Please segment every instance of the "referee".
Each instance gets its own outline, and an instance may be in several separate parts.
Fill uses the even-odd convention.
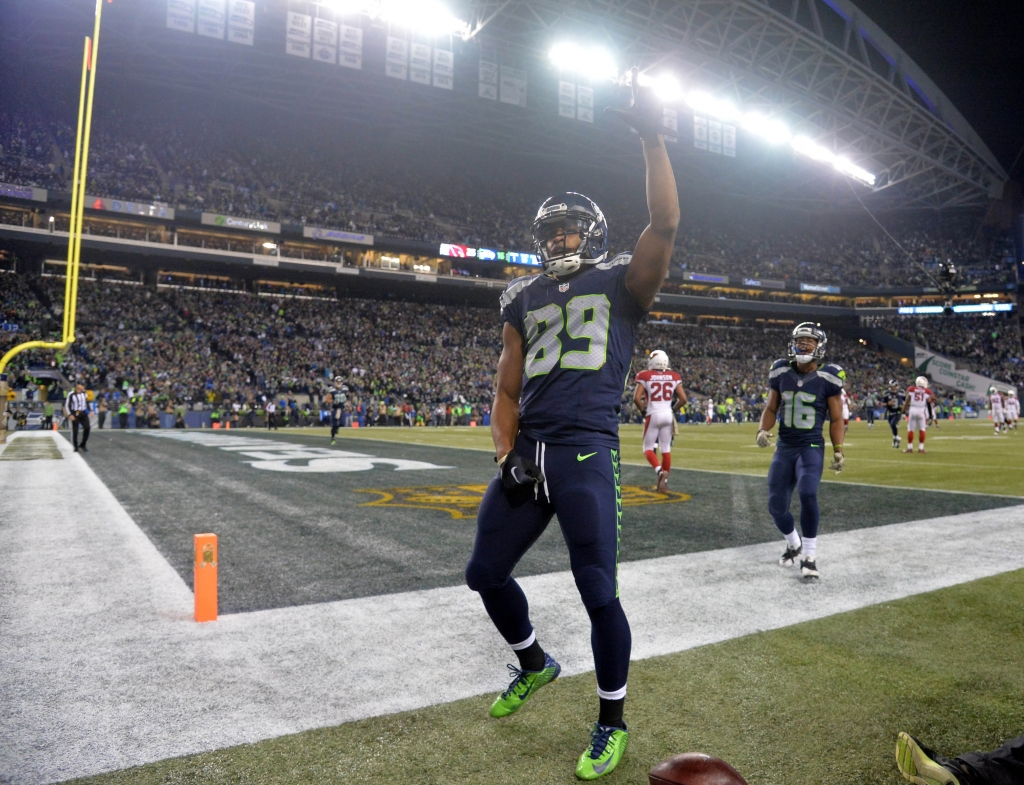
[[[81,382],[75,384],[75,390],[66,397],[64,408],[64,414],[72,422],[74,452],[78,452],[79,448],[84,452],[88,451],[86,445],[90,431],[90,427],[88,405],[84,386]],[[82,429],[82,440],[80,446],[78,442],[79,429],[80,425]]]

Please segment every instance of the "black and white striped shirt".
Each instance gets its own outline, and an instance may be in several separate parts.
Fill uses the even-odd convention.
[[[76,412],[85,412],[88,408],[87,398],[86,393],[71,392],[66,398],[64,410],[66,415],[70,415]]]

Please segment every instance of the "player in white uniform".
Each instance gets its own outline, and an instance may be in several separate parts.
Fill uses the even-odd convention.
[[[844,388],[841,392],[842,413],[844,426],[844,433],[848,430],[850,415],[850,400],[849,396]]]
[[[1005,415],[1003,403],[1003,396],[994,386],[989,388],[989,399],[991,410],[991,415],[994,426],[994,431],[996,435],[1006,430],[1005,421]]]
[[[903,452],[908,453],[913,453],[914,430],[918,431],[920,444],[918,452],[925,453],[924,443],[928,421],[928,403],[938,401],[928,386],[928,379],[924,376],[920,376],[915,379],[915,384],[908,387],[904,404],[904,412],[908,414],[908,428],[907,447]]]
[[[712,424],[714,417],[714,401],[710,396],[707,400],[706,415],[706,421],[709,426]]]
[[[648,369],[637,374],[634,395],[634,403],[645,415],[643,445],[645,456],[657,473],[657,491],[666,491],[671,462],[671,451],[674,421],[674,407],[685,405],[687,400],[680,375],[670,369],[667,354],[661,350],[654,350],[648,358]],[[661,453],[660,463],[655,451],[656,445]]]
[[[1020,412],[1020,403],[1014,391],[1010,390],[1007,395],[1005,401],[1005,412],[1004,414],[1008,430],[1017,430],[1017,422]]]

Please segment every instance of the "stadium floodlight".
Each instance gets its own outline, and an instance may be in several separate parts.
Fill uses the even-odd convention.
[[[742,120],[742,127],[747,131],[761,137],[771,143],[777,144],[791,141],[792,135],[787,126],[778,120],[768,118],[756,111],[749,111],[744,114]]]
[[[665,103],[677,103],[683,100],[683,92],[681,86],[674,76],[667,73],[654,76],[640,72],[638,82],[641,87],[650,87],[658,98]]]
[[[458,18],[438,0],[379,0],[379,18],[392,24],[416,31],[428,36],[449,35],[453,34],[467,37],[471,26]]]
[[[578,75],[595,80],[615,80],[618,76],[618,69],[614,59],[606,50],[596,47],[584,47],[571,42],[564,42],[554,45],[549,53],[549,57],[553,64],[563,70],[574,72]]]
[[[737,122],[741,120],[742,114],[736,106],[727,100],[717,98],[701,91],[690,91],[686,96],[686,103],[697,111],[720,120],[731,122]]]
[[[806,136],[800,135],[793,138],[791,142],[793,149],[799,153],[818,161],[831,164],[835,164],[836,158],[834,153],[818,144]]]
[[[854,178],[859,181],[869,185],[874,185],[876,177],[862,168],[854,164],[843,156],[838,156],[833,164],[837,170]]]
[[[319,4],[326,6],[343,15],[353,15],[364,14],[375,20],[379,20],[420,33],[429,37],[445,35],[458,35],[465,38],[469,35],[470,25],[458,18],[438,0],[319,0]]]

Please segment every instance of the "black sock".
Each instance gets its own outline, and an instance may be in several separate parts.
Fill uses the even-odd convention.
[[[532,671],[534,672],[543,670],[545,661],[545,654],[543,650],[535,639],[531,645],[515,652],[519,660],[520,668],[525,671]]]
[[[600,706],[598,723],[605,726],[621,728],[626,728],[623,719],[623,714],[625,698],[615,700],[602,698],[599,698]]]

